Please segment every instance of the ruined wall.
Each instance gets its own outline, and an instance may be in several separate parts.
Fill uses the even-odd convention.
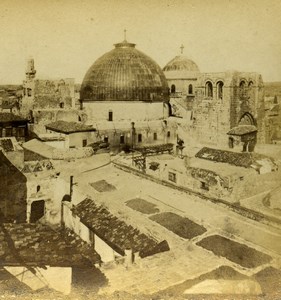
[[[38,133],[46,133],[46,130],[45,125],[46,125],[53,122],[61,120],[71,122],[78,122],[81,118],[82,120],[83,113],[78,110],[74,109],[63,109],[57,108],[59,109],[39,109],[33,110],[34,124],[34,131]]]
[[[28,79],[23,82],[23,96],[20,103],[20,114],[31,119],[33,116],[31,111],[38,109],[62,109],[75,108],[75,96],[74,79],[47,80],[32,79]]]
[[[62,106],[65,108],[69,108],[74,107],[74,98],[75,94],[74,89],[74,79],[62,79],[60,80],[35,80],[34,93],[34,108],[58,108]]]

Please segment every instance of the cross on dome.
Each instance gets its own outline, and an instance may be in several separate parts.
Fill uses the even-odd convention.
[[[124,41],[126,41],[126,34],[127,30],[125,28],[124,30]]]
[[[183,54],[184,47],[183,43],[180,48],[181,50],[181,54]]]

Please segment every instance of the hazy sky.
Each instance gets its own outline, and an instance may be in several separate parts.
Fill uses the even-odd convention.
[[[46,78],[73,77],[79,84],[83,79],[84,75],[93,62],[103,54],[113,49],[113,44],[123,40],[123,29],[127,28],[127,40],[137,44],[137,48],[151,57],[162,67],[175,56],[180,53],[179,45],[184,44],[184,54],[195,61],[202,72],[212,72],[230,70],[253,71],[260,72],[263,76],[264,81],[281,81],[281,0],[176,0],[172,1],[160,0],[78,0],[0,0],[0,84],[13,83],[21,83],[24,78],[26,61],[29,56],[34,58],[38,76]]]

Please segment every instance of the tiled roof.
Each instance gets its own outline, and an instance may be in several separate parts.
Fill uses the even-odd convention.
[[[257,130],[256,126],[252,125],[241,125],[237,126],[231,129],[227,134],[230,135],[235,135],[240,136],[251,133],[256,132]]]
[[[67,134],[76,132],[95,131],[96,129],[91,125],[86,125],[81,123],[75,122],[69,122],[60,120],[46,125],[46,129],[53,130],[51,131],[59,132]]]
[[[60,229],[56,231],[45,225],[39,224],[29,224],[25,223],[17,224],[2,224],[0,226],[0,266],[46,266],[65,267],[78,266],[76,267],[91,266],[100,262],[100,257],[90,246],[71,231],[67,229]]]
[[[11,113],[2,112],[1,114],[0,112],[0,123],[10,122],[17,121],[26,121],[27,123],[27,120],[19,116],[15,115]]]
[[[137,229],[114,216],[105,208],[98,206],[90,199],[86,199],[81,202],[74,208],[74,212],[80,217],[81,222],[85,224],[89,228],[100,238],[104,241],[117,252],[123,256],[125,253],[125,249],[132,249],[134,253],[139,252],[140,257],[144,257],[169,250],[168,242],[164,241],[160,243],[154,239],[142,233]]]
[[[226,163],[237,166],[241,167],[245,167],[248,168],[257,160],[265,158],[266,156],[260,154],[254,153],[244,152],[237,153],[239,152],[233,152],[224,150],[214,149],[206,147],[203,147],[195,156],[195,157],[212,161],[217,162]]]
[[[0,139],[0,146],[5,152],[9,152],[14,151],[14,148],[12,140],[8,138],[4,139]]]

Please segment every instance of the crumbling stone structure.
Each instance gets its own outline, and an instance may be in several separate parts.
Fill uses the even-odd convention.
[[[75,108],[75,96],[74,79],[66,78],[68,79],[49,80],[37,79],[35,78],[36,72],[33,59],[29,59],[27,63],[26,78],[23,82],[23,96],[21,100],[20,109],[21,114],[32,119],[33,115],[32,113],[34,110],[47,109],[52,109]]]

